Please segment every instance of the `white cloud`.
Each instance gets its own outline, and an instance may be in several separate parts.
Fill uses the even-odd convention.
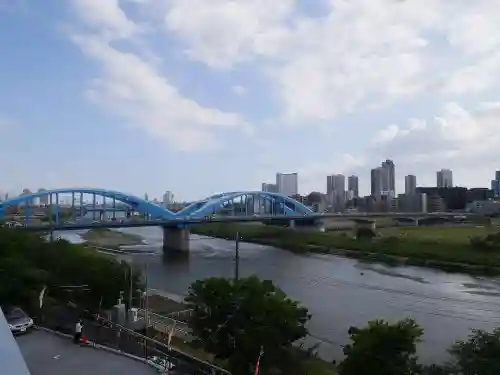
[[[71,33],[71,40],[79,46],[84,54],[96,61],[102,69],[102,74],[97,78],[93,79],[86,93],[86,97],[126,119],[133,126],[144,129],[156,138],[167,140],[173,148],[185,151],[206,150],[221,146],[214,133],[217,129],[226,129],[243,130],[248,134],[252,128],[239,114],[220,111],[215,108],[206,108],[180,94],[178,91],[151,61],[151,53],[145,55],[134,52],[120,50],[111,43],[111,39],[120,38],[130,39],[142,29],[129,19],[119,5],[117,0],[77,0],[74,9],[83,22],[90,27],[83,32]]]
[[[78,16],[86,25],[92,31],[97,32],[101,35],[112,39],[117,38],[129,38],[141,32],[141,27],[129,19],[125,13],[120,7],[119,0],[74,0],[73,6]]]
[[[201,61],[214,68],[230,68],[234,63],[248,60],[255,54],[273,52],[275,42],[279,42],[281,34],[285,32],[283,22],[287,20],[293,10],[295,0],[270,1],[266,0],[242,0],[238,1],[226,0],[170,0],[165,19],[165,26],[167,31],[176,33],[191,46],[185,51],[191,58]]]
[[[371,155],[393,155],[394,159],[408,168],[413,168],[417,170],[434,170],[446,167],[465,170],[472,170],[480,166],[486,166],[493,170],[498,159],[497,154],[498,144],[500,144],[500,103],[481,103],[476,108],[466,109],[456,103],[450,102],[445,105],[441,114],[428,121],[424,120],[410,120],[406,126],[391,126],[379,132],[373,146],[368,150]]]
[[[373,139],[371,145],[359,156],[344,155],[332,165],[317,164],[304,166],[301,170],[301,182],[310,187],[324,189],[326,175],[334,173],[356,173],[362,176],[364,186],[368,188],[370,169],[375,167],[388,157],[396,162],[396,175],[400,191],[402,191],[403,175],[416,173],[419,184],[428,185],[435,184],[435,172],[443,167],[453,169],[455,181],[472,186],[489,186],[489,181],[493,176],[494,171],[499,169],[498,148],[500,141],[500,101],[480,103],[472,108],[465,108],[453,102],[444,105],[439,115],[429,119],[409,119],[405,125],[390,125],[378,132]]]
[[[500,55],[497,51],[500,45],[500,2],[488,0],[465,1],[427,0],[330,0],[327,15],[311,18],[299,15],[295,1],[233,0],[170,0],[165,19],[168,32],[173,32],[183,41],[188,43],[187,52],[192,58],[217,68],[232,68],[238,63],[265,58],[263,67],[268,73],[283,105],[283,118],[292,123],[316,123],[320,120],[331,120],[339,114],[352,112],[361,108],[377,108],[377,103],[384,104],[423,93],[427,89],[439,93],[456,95],[484,92],[499,82],[497,68],[500,64]]]
[[[235,85],[231,88],[233,92],[234,93],[239,96],[244,96],[247,92],[246,88],[240,85]]]

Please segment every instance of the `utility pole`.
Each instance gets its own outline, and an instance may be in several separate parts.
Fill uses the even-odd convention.
[[[130,318],[130,312],[132,308],[132,276],[133,278],[132,264],[129,264],[129,277],[128,296],[128,309],[129,313],[128,315]]]
[[[145,323],[146,321],[145,330],[145,337],[146,335],[145,344],[145,357],[147,360],[148,352],[147,346],[148,344],[148,339],[147,341],[148,335],[149,322],[148,307],[148,263],[146,263],[145,286]]]
[[[238,281],[239,279],[239,238],[239,232],[236,232],[235,249],[235,256],[234,275],[234,281]]]

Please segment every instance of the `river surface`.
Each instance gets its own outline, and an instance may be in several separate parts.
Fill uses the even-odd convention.
[[[421,360],[425,362],[442,362],[446,357],[446,349],[457,339],[465,339],[472,328],[477,328],[490,330],[500,325],[500,279],[451,274],[436,270],[414,267],[392,267],[329,255],[299,255],[273,247],[244,243],[240,243],[240,273],[242,277],[254,274],[264,279],[270,279],[293,298],[302,302],[313,315],[308,327],[312,336],[306,343],[320,342],[319,353],[323,359],[340,359],[342,355],[342,345],[349,341],[347,331],[350,325],[362,326],[371,319],[382,318],[392,321],[408,317],[414,318],[425,330],[423,340],[418,349]],[[164,259],[162,252],[162,231],[157,227],[122,229],[123,231],[142,235],[147,244],[133,247],[145,251],[141,254],[126,256],[148,273],[149,287],[165,291],[178,296],[185,295],[190,284],[195,280],[213,276],[234,277],[234,241],[210,238],[192,235],[190,258],[181,260]],[[65,232],[58,234],[74,243],[80,241],[78,233]]]

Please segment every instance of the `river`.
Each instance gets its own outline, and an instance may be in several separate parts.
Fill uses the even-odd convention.
[[[299,255],[273,247],[244,243],[240,243],[240,273],[242,277],[255,274],[264,279],[270,279],[293,298],[302,302],[313,315],[308,327],[312,336],[307,343],[320,342],[319,355],[325,359],[341,358],[342,345],[348,342],[347,329],[352,325],[364,325],[368,320],[383,318],[391,321],[411,316],[425,329],[424,338],[418,349],[421,360],[425,362],[441,362],[446,356],[446,348],[456,340],[466,338],[471,328],[492,329],[500,325],[500,279],[446,273],[441,271],[415,267],[392,267],[329,255]],[[150,287],[181,296],[185,295],[190,284],[195,280],[213,276],[234,277],[234,242],[192,235],[190,259],[178,260],[165,260],[162,255],[162,232],[158,227],[122,229],[143,236],[148,245],[134,247],[154,254],[131,255],[129,259],[147,271]],[[59,234],[73,242],[79,242],[77,233],[66,232]]]

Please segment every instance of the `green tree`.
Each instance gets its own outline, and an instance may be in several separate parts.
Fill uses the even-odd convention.
[[[467,341],[458,341],[453,345],[449,351],[454,360],[450,364],[453,374],[462,375],[496,375],[500,374],[500,327],[491,332],[487,332],[482,330],[473,330]]]
[[[416,361],[416,344],[420,339],[424,331],[412,319],[406,319],[393,324],[380,320],[370,321],[367,326],[363,328],[351,327],[349,333],[352,343],[346,346],[343,351],[346,357],[339,365],[340,375],[359,375],[363,374],[378,375],[409,375],[414,373],[417,368]]]
[[[0,305],[19,305],[31,311],[37,306],[37,297],[44,286],[48,287],[48,295],[52,298],[62,302],[70,300],[92,310],[96,310],[102,300],[102,308],[111,307],[117,301],[120,291],[127,292],[129,287],[128,270],[128,265],[119,263],[114,259],[78,245],[71,244],[65,241],[48,242],[36,235],[10,229],[0,228]],[[70,293],[62,286],[66,285],[87,285],[87,291],[75,291]],[[135,272],[133,276],[132,285],[133,290],[140,288],[140,272]]]
[[[189,325],[205,350],[213,354],[220,359],[227,360],[230,367],[234,374],[246,374],[251,372],[262,346],[264,353],[261,362],[261,368],[266,369],[278,367],[289,358],[292,343],[306,336],[308,331],[305,326],[310,317],[306,308],[302,307],[299,303],[290,299],[270,281],[262,281],[255,277],[251,277],[234,281],[222,278],[211,278],[194,282],[190,287],[186,302],[194,311],[194,317],[190,320]]]

